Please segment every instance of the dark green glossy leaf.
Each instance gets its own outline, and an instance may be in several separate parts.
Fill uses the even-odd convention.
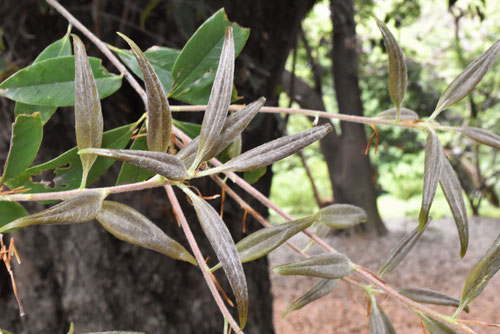
[[[427,141],[425,151],[425,160],[424,175],[423,194],[422,203],[419,216],[419,229],[421,232],[428,221],[429,213],[439,181],[441,175],[442,163],[443,161],[442,156],[444,153],[440,142],[434,130],[428,129]]]
[[[134,42],[123,34],[118,33],[129,45],[140,67],[145,84],[147,97],[147,106],[146,106],[148,118],[147,137],[148,149],[151,151],[166,152],[169,144],[172,131],[172,118],[169,105],[161,83],[155,71],[144,54]]]
[[[463,290],[459,309],[462,309],[466,306],[481,293],[489,281],[497,272],[500,268],[500,233],[491,246],[471,271],[465,283]]]
[[[462,188],[453,168],[444,153],[442,156],[442,167],[440,180],[440,184],[451,210],[457,229],[460,241],[461,249],[460,254],[463,258],[468,248],[469,237],[468,226],[467,211],[462,193]]]
[[[11,179],[16,177],[26,170],[32,163],[36,156],[41,144],[43,133],[43,129],[40,113],[36,113],[33,115],[19,115],[16,119],[12,127],[12,131],[9,151],[4,168],[3,174],[0,180],[0,184],[7,182]]]
[[[500,136],[483,129],[474,127],[461,127],[459,128],[453,128],[454,130],[459,132],[475,141],[492,147],[496,149],[500,149]]]
[[[258,181],[261,177],[265,175],[267,171],[267,167],[265,166],[263,167],[257,168],[249,171],[245,171],[243,175],[244,178],[246,182],[250,183],[248,184],[253,184]]]
[[[216,168],[218,172],[229,171],[245,171],[269,165],[299,151],[305,147],[320,139],[333,129],[329,123],[309,129],[303,132],[283,137],[277,139],[259,146],[242,154],[237,157],[232,159],[220,167]]]
[[[483,76],[487,73],[500,53],[500,40],[493,44],[490,48],[468,65],[464,71],[456,78],[453,80],[443,93],[437,105],[435,110],[431,116],[430,120],[434,119],[440,112],[457,103],[470,93],[478,83],[482,80]]]
[[[130,243],[156,251],[175,259],[188,262],[194,265],[198,265],[193,256],[180,244],[168,236],[158,227],[146,217],[131,207],[117,202],[109,201],[104,201],[101,210],[96,218],[105,229],[119,239]]]
[[[405,108],[401,108],[400,111],[400,120],[414,121],[419,119],[418,115],[415,111]],[[376,116],[374,117],[381,119],[390,120],[394,120],[394,122],[397,118],[397,109],[395,108],[391,108],[380,113]]]
[[[64,57],[52,58],[31,65],[17,72],[0,84],[0,95],[16,101],[34,105],[52,106],[56,107],[61,106],[70,106],[74,105],[75,99],[75,88],[74,83],[75,75],[74,56],[68,56]],[[102,67],[100,59],[90,57],[89,59],[96,82],[99,93],[101,99],[110,95],[120,88],[122,77],[110,74],[106,69]]]
[[[234,242],[229,231],[217,212],[213,207],[186,187],[182,187],[191,200],[195,209],[202,228],[218,258],[222,266],[230,284],[238,306],[240,326],[242,329],[247,322],[248,308],[248,291],[247,284],[241,260]]]
[[[85,49],[84,45],[78,36],[72,34],[74,47],[75,61],[75,92],[79,92],[75,96],[75,123],[77,146],[79,150],[90,148],[100,148],[102,143],[103,129],[103,119],[99,95],[96,84]],[[80,155],[82,163],[82,187],[85,187],[88,174],[97,157],[95,154]]]
[[[234,43],[232,27],[228,27],[225,34],[223,47],[219,64],[210,96],[207,107],[205,111],[200,133],[198,149],[196,157],[192,167],[190,169],[198,167],[198,163],[202,162],[203,157],[213,149],[224,125],[231,99],[232,87],[234,72]]]
[[[293,311],[298,310],[302,308],[310,303],[323,297],[327,295],[333,291],[337,284],[338,280],[334,279],[320,279],[315,285],[302,296],[295,300],[292,304],[284,314],[282,318],[286,317],[287,314]]]
[[[430,333],[431,334],[456,334],[461,333],[449,325],[443,322],[429,317],[419,312],[420,313],[417,313],[421,319],[425,327]]]
[[[19,218],[7,224],[0,228],[0,234],[8,230],[20,228],[28,226],[46,224],[57,224],[80,223],[86,222],[95,218],[101,209],[102,203],[107,194],[107,193],[100,191],[87,191],[87,192],[77,195],[49,208],[37,213]]]
[[[126,162],[123,162],[122,166],[119,173],[116,183],[116,185],[126,184],[140,182],[146,180],[155,175],[155,173]],[[146,136],[138,136],[133,142],[129,149],[132,150],[147,150],[147,145]],[[139,134],[143,133],[143,129],[145,126],[143,125]]]
[[[81,182],[82,168],[81,161],[78,152],[76,147],[45,163],[29,168],[18,177],[5,183],[12,189],[21,186],[32,189],[28,193],[38,193],[60,191],[74,189],[79,187]],[[126,125],[115,129],[104,132],[102,146],[108,148],[122,148],[126,146],[129,141],[133,131],[133,125]],[[89,184],[106,171],[115,162],[112,160],[98,157],[90,171],[87,182]],[[54,177],[52,181],[44,181],[38,182],[33,179],[33,176],[44,175],[53,173]]]
[[[42,125],[44,125],[51,117],[57,109],[57,107],[32,105],[19,102],[16,102],[15,106],[14,113],[16,117],[20,115],[31,115],[37,112],[41,114]]]
[[[368,217],[365,211],[361,208],[353,205],[347,204],[333,204],[323,208],[315,215],[318,222],[330,228],[339,229],[348,228],[363,222],[366,222]]]
[[[388,55],[389,61],[389,90],[391,98],[396,107],[397,111],[396,120],[400,121],[399,110],[401,109],[406,91],[408,82],[406,63],[401,49],[396,40],[386,25],[380,20],[376,19],[377,24],[382,34]]]
[[[420,288],[407,288],[403,289],[399,289],[398,292],[402,295],[417,302],[437,305],[441,305],[458,307],[460,303],[459,300],[445,294],[441,292],[428,289]],[[469,308],[467,307],[465,312],[469,312]]]
[[[396,334],[394,329],[390,320],[381,307],[372,299],[370,311],[370,317],[369,321],[370,327],[370,334]]]
[[[244,46],[249,35],[249,29],[243,28],[236,24],[229,22],[223,9],[221,9],[204,22],[193,35],[186,44],[179,55],[172,69],[172,75],[174,82],[170,96],[178,100],[189,103],[197,103],[206,104],[208,94],[211,85],[214,81],[216,70],[223,46],[226,27],[232,26],[234,33],[234,55],[237,56]]]
[[[336,279],[341,278],[349,274],[353,267],[352,263],[344,254],[338,253],[326,253],[318,255],[312,256],[304,260],[288,264],[280,265],[273,268],[274,272],[281,275],[295,275],[310,276],[331,279]]]
[[[192,139],[200,135],[201,125],[199,124],[188,122],[179,121],[174,119],[173,122],[175,126],[181,130]]]
[[[416,244],[424,231],[420,232],[418,226],[404,236],[389,252],[386,257],[382,261],[378,274],[378,276],[382,276],[394,270],[413,248]],[[425,225],[424,228],[425,229],[427,225]]]
[[[0,201],[0,213],[1,211],[0,220],[0,228],[5,225],[17,219],[28,215],[29,214],[22,205],[16,202]]]
[[[131,163],[141,168],[147,169],[165,177],[165,178],[173,180],[184,180],[189,176],[182,162],[174,156],[163,152],[142,151],[136,150],[114,149],[87,149],[78,152],[80,155],[87,154],[96,154],[100,156]]]

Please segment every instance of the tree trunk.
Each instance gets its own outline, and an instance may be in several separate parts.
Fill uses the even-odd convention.
[[[16,333],[65,333],[71,321],[75,323],[75,332],[122,330],[142,331],[148,333],[213,333],[222,331],[223,319],[198,269],[188,264],[171,260],[159,254],[117,240],[94,222],[69,226],[32,227],[13,233],[23,264],[14,266],[19,292],[27,314],[23,319],[19,317],[9,278],[4,269],[0,270],[0,291],[4,305],[0,314],[0,327]],[[215,1],[195,2],[189,15],[194,16],[210,8],[209,14],[225,5],[230,19],[252,29],[251,36],[237,64],[236,85],[247,102],[264,95],[271,101],[275,101],[274,91],[301,20],[314,1]],[[89,28],[99,27],[98,34],[104,41],[115,42],[115,31],[120,30],[133,39],[144,49],[156,43],[180,48],[185,41],[174,22],[171,8],[162,2],[149,16],[145,26],[148,31],[139,29],[139,18],[149,1],[123,1],[119,5],[95,0],[89,5],[87,1],[72,2],[68,9]],[[2,27],[11,59],[24,61],[20,66],[27,66],[44,47],[65,33],[68,22],[50,10],[43,15],[37,2],[25,0],[0,4],[0,17],[11,18],[4,21]],[[272,305],[267,258],[244,265],[249,287],[250,305],[247,333],[272,333]],[[177,226],[165,193],[159,189],[135,193],[116,195],[110,199],[132,205],[156,223],[172,237],[188,247],[182,232]],[[57,111],[45,128],[42,153],[37,157],[37,162],[46,161],[75,145],[72,109]],[[135,93],[125,83],[120,92],[102,102],[106,130],[138,118],[144,109]],[[244,138],[245,150],[276,137],[275,117],[261,114],[251,127],[255,130]],[[192,207],[186,202],[184,194],[178,193],[189,222],[204,254],[213,264],[215,256],[202,232]],[[236,241],[242,238],[241,226],[243,211],[231,200],[226,198],[224,218]],[[205,196],[220,193],[220,189],[211,182],[199,180],[193,183]],[[14,106],[9,103],[9,116],[1,115],[10,122],[2,122],[0,138],[7,138]],[[270,171],[256,186],[265,194],[269,193],[271,175]],[[120,165],[116,164],[99,183],[111,185]],[[102,57],[85,38],[89,55]],[[249,217],[247,225],[251,231],[259,228],[258,223]],[[265,215],[267,210],[245,195],[247,200]],[[43,205],[34,203],[27,208],[31,212],[39,211]],[[226,291],[231,291],[219,272],[218,278]],[[5,160],[6,145],[3,141],[1,158]],[[220,200],[211,200],[215,206],[219,208]],[[201,114],[189,114],[199,121]],[[70,2],[61,1],[64,6]]]

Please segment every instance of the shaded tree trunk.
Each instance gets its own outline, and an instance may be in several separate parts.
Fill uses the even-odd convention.
[[[71,321],[75,323],[75,332],[121,330],[143,331],[147,333],[212,333],[222,331],[223,320],[198,269],[188,264],[174,261],[156,253],[119,241],[105,231],[95,221],[71,226],[33,227],[13,233],[23,261],[22,265],[15,265],[15,273],[21,298],[28,316],[20,320],[6,270],[0,270],[0,294],[4,303],[0,315],[0,327],[18,333],[65,333]],[[293,40],[290,36],[298,31],[300,21],[314,1],[216,1],[195,2],[199,7],[212,12],[224,5],[231,20],[252,28],[250,39],[237,64],[236,83],[246,102],[265,95],[271,102],[276,100],[274,91]],[[146,23],[147,31],[139,29],[139,18],[148,1],[124,1],[118,5],[96,0],[89,3],[85,1],[60,1],[90,28],[99,27],[98,34],[104,41],[115,41],[115,31],[119,29],[136,41],[144,49],[156,43],[180,48],[185,41],[174,22],[169,6],[162,3],[150,15]],[[0,4],[0,17],[12,17],[2,25],[12,59],[23,60],[22,66],[27,66],[44,47],[65,33],[67,22],[55,12],[41,13],[37,3],[27,0]],[[249,287],[250,305],[247,333],[273,333],[272,320],[272,299],[266,258],[244,265]],[[182,232],[178,227],[165,194],[159,189],[137,193],[117,195],[110,199],[126,203],[141,211],[171,236],[188,247]],[[71,109],[59,110],[46,126],[43,149],[36,162],[46,161],[75,145]],[[107,129],[136,120],[145,109],[132,89],[125,84],[119,93],[103,101],[103,111]],[[245,150],[276,137],[276,123],[273,115],[260,115],[251,127],[255,130],[244,138]],[[226,198],[224,218],[236,241],[242,238],[241,226],[243,211],[232,201]],[[178,193],[189,222],[205,256],[215,257],[202,233],[193,209],[184,199],[184,195]],[[201,180],[192,183],[206,196],[221,192],[215,184]],[[2,114],[1,139],[7,138],[12,115],[13,103]],[[271,175],[270,171],[257,186],[264,194],[269,194]],[[114,183],[114,177],[109,174],[93,186]],[[244,197],[262,213],[266,214],[267,210],[251,199]],[[249,218],[247,225],[252,230],[259,228],[258,223]],[[42,209],[41,204],[31,204],[28,211],[33,212]],[[96,55],[96,48],[87,43],[88,55]],[[204,11],[192,10],[186,13],[194,16]],[[197,120],[201,120],[201,114],[189,114]],[[111,172],[116,174],[120,164],[116,164]],[[7,146],[0,142],[3,154]],[[217,208],[221,201],[212,200]],[[219,281],[224,282],[223,275],[218,275]],[[224,284],[225,290],[229,292],[228,284]]]

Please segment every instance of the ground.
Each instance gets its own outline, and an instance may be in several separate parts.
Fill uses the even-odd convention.
[[[500,233],[500,219],[471,217],[469,222],[470,240],[468,252],[464,258],[460,260],[458,238],[453,221],[449,219],[435,220],[430,226],[414,249],[395,271],[383,277],[394,287],[420,287],[431,288],[459,298],[466,278],[472,268]],[[331,294],[306,306],[300,310],[291,313],[284,319],[280,318],[294,300],[304,294],[314,283],[317,279],[295,276],[280,276],[271,272],[274,301],[274,321],[277,334],[311,333],[334,334],[369,333],[367,313],[367,302],[360,290],[341,281]],[[405,233],[414,227],[415,222],[407,220],[391,220],[385,222],[390,231],[385,237],[371,239],[367,237],[356,235],[338,237],[332,236],[327,237],[327,242],[337,250],[345,254],[354,262],[365,266],[376,272],[381,260]],[[469,314],[463,313],[459,318],[480,320],[492,323],[500,323],[500,274],[493,278],[480,296],[470,304],[471,310]],[[408,334],[423,333],[418,317],[404,307],[388,298],[380,300],[382,307],[391,319],[398,334]],[[270,266],[297,261],[299,257],[284,244],[270,255]],[[500,333],[500,329],[477,326],[471,327],[479,333]],[[306,236],[298,235],[291,240],[299,247],[304,247],[307,242]],[[450,315],[455,311],[453,307],[430,306],[442,313]],[[316,246],[310,249],[310,254],[322,251]]]

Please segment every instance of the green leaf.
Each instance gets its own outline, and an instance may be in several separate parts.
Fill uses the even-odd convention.
[[[190,170],[197,168],[203,157],[213,149],[224,125],[228,110],[231,100],[232,86],[234,74],[234,42],[232,28],[228,27],[225,34],[223,47],[219,64],[207,107],[205,111],[199,138],[199,143],[196,157]]]
[[[477,142],[483,144],[490,146],[496,149],[500,149],[500,136],[499,136],[488,131],[480,128],[472,127],[461,127],[457,128],[453,128],[454,130],[459,132]]]
[[[443,161],[442,156],[444,153],[440,142],[435,132],[429,127],[428,132],[427,141],[425,151],[424,181],[423,188],[423,194],[422,203],[419,216],[419,229],[421,232],[428,221],[429,213],[439,181],[441,176],[442,164]]]
[[[179,121],[174,119],[173,122],[175,126],[181,130],[192,139],[200,135],[201,125],[199,124],[188,122]]]
[[[165,178],[173,180],[184,180],[189,176],[182,162],[174,156],[163,152],[142,151],[136,150],[114,149],[87,149],[79,151],[79,155],[90,154],[96,154],[100,156],[117,160],[125,161],[135,165],[141,168],[147,169],[165,177]]]
[[[249,171],[245,171],[243,175],[244,180],[250,184],[253,184],[257,182],[261,177],[265,175],[267,171],[267,167],[265,166],[258,168]]]
[[[457,103],[470,93],[474,88],[482,79],[492,66],[496,59],[500,53],[500,39],[480,56],[470,63],[462,73],[453,80],[443,93],[437,105],[435,110],[428,120],[432,120],[444,110]]]
[[[33,115],[21,115],[17,117],[12,127],[11,139],[9,152],[4,167],[4,171],[2,176],[0,179],[0,184],[6,182],[7,184],[9,180],[16,177],[30,167],[37,154],[40,147],[43,135],[43,128],[40,114],[37,113]]]
[[[424,231],[419,231],[419,225],[417,227],[404,236],[389,252],[386,257],[382,260],[378,274],[381,277],[395,269],[399,264],[407,255],[411,251],[418,241]],[[425,229],[427,225],[425,225],[424,228]]]
[[[48,106],[70,106],[74,105],[75,99],[74,92],[75,88],[74,83],[75,73],[74,60],[74,56],[53,58],[33,64],[17,72],[0,84],[0,95],[16,101],[28,104]],[[96,82],[100,97],[102,99],[112,94],[120,88],[122,77],[110,74],[106,69],[102,67],[100,59],[90,57],[89,59]]]
[[[464,286],[461,299],[460,306],[457,313],[465,307],[482,292],[488,282],[497,272],[500,268],[500,233],[491,246],[475,266],[472,270],[467,279]]]
[[[412,300],[420,303],[424,303],[438,305],[453,306],[458,307],[461,302],[457,299],[447,295],[441,292],[429,289],[419,288],[406,288],[404,289],[399,289],[398,292],[402,295]],[[467,307],[465,312],[469,312],[469,308]]]
[[[163,87],[164,91],[168,93],[171,88],[173,80],[171,75],[172,67],[180,52],[179,50],[164,47],[154,46],[143,53],[149,61],[151,65],[158,77]],[[115,52],[123,63],[136,75],[143,80],[143,74],[136,59],[131,52],[110,46],[110,49]]]
[[[158,77],[153,68],[146,57],[140,49],[131,39],[120,33],[118,33],[129,45],[140,67],[145,84],[147,97],[147,103],[146,107],[148,118],[147,137],[148,149],[151,151],[166,152],[169,144],[172,131],[172,117],[166,94]]]
[[[407,69],[403,53],[396,40],[386,25],[380,20],[376,19],[377,24],[382,34],[388,55],[389,61],[389,91],[391,98],[397,109],[396,120],[398,123],[400,119],[399,113],[402,106],[406,91],[408,82]]]
[[[464,257],[468,247],[469,237],[468,226],[467,211],[462,193],[462,189],[459,180],[445,154],[442,154],[442,167],[440,180],[440,184],[453,216],[458,232],[461,247],[460,256]]]
[[[247,322],[248,308],[248,291],[247,284],[241,260],[234,242],[229,231],[217,212],[213,207],[204,200],[195,194],[186,186],[182,186],[182,190],[188,195],[192,202],[205,235],[206,235],[222,266],[230,284],[238,306],[240,326],[242,329]]]
[[[401,108],[400,111],[399,119],[401,120],[412,121],[418,120],[419,118],[418,114],[414,111],[410,109],[405,108]],[[382,112],[375,116],[375,118],[396,121],[397,117],[398,111],[396,108],[392,108]]]
[[[371,301],[370,316],[369,322],[370,326],[370,334],[396,334],[394,329],[390,320],[381,307],[375,302],[373,297]]]
[[[425,315],[420,312],[416,313],[418,314],[427,330],[432,334],[457,334],[461,332],[459,332],[449,325],[443,322],[429,317]]]
[[[206,104],[206,92],[210,91],[210,86],[214,80],[217,67],[223,44],[226,27],[232,26],[234,33],[234,55],[237,56],[243,48],[249,35],[249,29],[243,28],[236,24],[229,22],[223,8],[209,18],[202,24],[185,45],[178,57],[172,69],[172,76],[174,80],[173,86],[170,95],[176,99],[188,103],[192,103],[191,96],[192,94],[205,96],[205,101],[201,104]],[[195,92],[201,90],[205,92],[202,95]]]
[[[37,112],[41,114],[42,126],[50,119],[57,109],[57,107],[45,106],[40,106],[22,103],[23,102],[16,102],[15,106],[14,113],[16,117],[20,115],[31,115]]]
[[[198,265],[193,256],[180,244],[166,235],[163,231],[147,218],[136,210],[126,205],[117,202],[109,201],[104,201],[102,205],[102,209],[96,217],[99,223],[109,232],[119,239],[130,243],[156,251],[175,259],[188,262],[194,265]]]
[[[282,317],[283,319],[289,313],[293,311],[298,310],[302,308],[310,303],[323,297],[331,293],[336,286],[338,281],[337,279],[320,279],[315,285],[302,296],[295,300]]]
[[[0,201],[0,228],[5,225],[17,219],[25,216],[29,214],[22,205],[17,202]]]
[[[333,204],[328,206],[321,209],[316,215],[318,222],[330,228],[337,229],[341,229],[348,228],[363,222],[366,222],[368,217],[365,211],[361,208],[353,205],[347,204]]]
[[[5,183],[12,189],[21,186],[32,189],[28,193],[39,193],[59,191],[74,189],[79,187],[81,183],[82,169],[81,161],[78,153],[78,149],[75,147],[56,158],[40,165],[34,166],[28,169],[18,177]],[[122,148],[126,146],[129,141],[133,131],[134,125],[132,124],[113,129],[104,133],[102,146],[108,148]],[[98,158],[90,171],[87,184],[89,184],[94,180],[105,172],[115,161],[103,158]],[[40,183],[35,181],[32,177],[43,174],[50,174],[54,174],[54,181]]]
[[[84,45],[78,36],[72,34],[75,57],[75,92],[79,92],[75,96],[75,123],[77,146],[79,150],[90,148],[101,148],[103,132],[103,119],[99,95],[96,84],[85,49]],[[98,156],[94,154],[80,155],[82,163],[82,179],[81,188],[85,187],[89,171]]]
[[[0,233],[10,230],[35,225],[81,223],[89,221],[95,218],[101,209],[102,203],[107,194],[105,191],[89,191],[77,195],[47,209],[31,215],[19,218],[5,225],[0,228]]]
[[[274,272],[281,275],[295,275],[310,276],[331,279],[337,279],[348,275],[351,271],[353,267],[352,262],[343,254],[339,253],[326,253],[318,255],[312,256],[304,260],[288,264],[281,265],[273,267]]]
[[[218,172],[233,171],[245,171],[269,165],[299,151],[309,145],[325,136],[329,132],[333,130],[331,124],[324,124],[296,134],[285,136],[259,146],[240,155],[232,159],[223,165],[214,169]]]

